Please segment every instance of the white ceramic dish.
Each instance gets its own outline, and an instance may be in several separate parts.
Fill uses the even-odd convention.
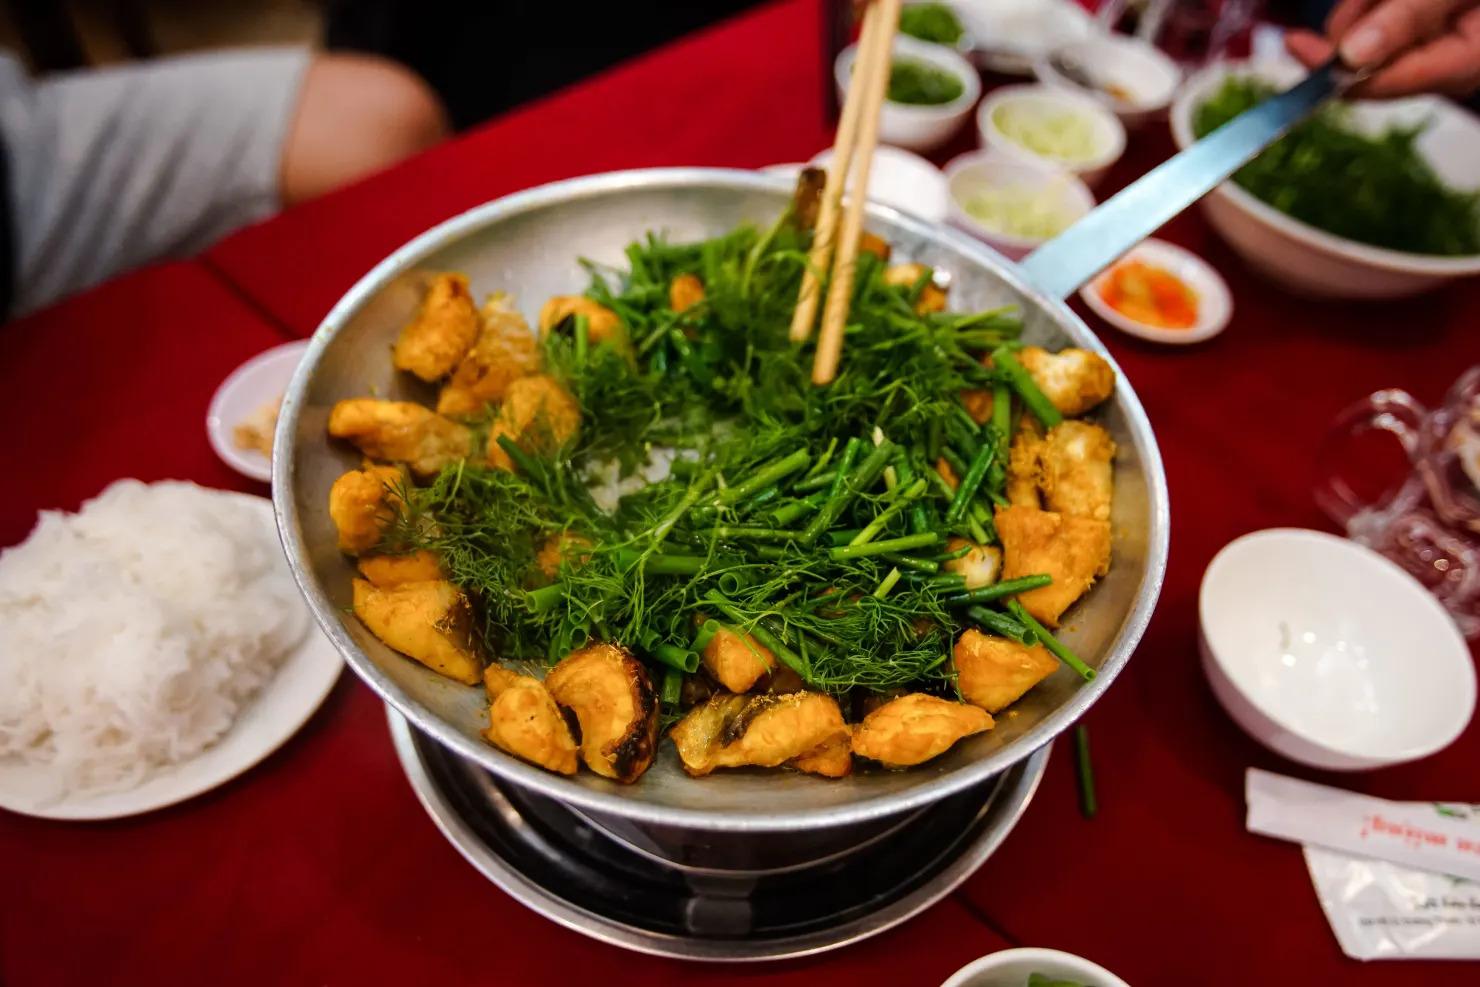
[[[1480,255],[1460,257],[1418,255],[1366,245],[1316,229],[1271,207],[1230,181],[1221,185],[1200,202],[1208,221],[1251,267],[1275,281],[1303,294],[1343,298],[1391,298],[1417,294],[1453,279],[1480,274]],[[1408,125],[1427,120],[1430,125],[1418,142],[1419,150],[1448,184],[1460,189],[1480,189],[1480,120],[1450,101],[1437,97],[1421,97],[1384,102],[1360,102],[1353,105],[1356,124],[1378,132],[1394,124]],[[1170,121],[1177,147],[1185,148],[1193,142],[1192,116],[1196,108],[1222,85],[1228,74],[1253,75],[1283,86],[1301,78],[1302,70],[1291,62],[1227,63],[1211,67],[1190,79],[1173,105]]]
[[[976,119],[982,147],[1019,159],[1044,163],[1072,171],[1092,188],[1122,155],[1126,144],[1126,131],[1118,117],[1094,98],[1074,90],[1043,85],[1019,85],[1000,88],[987,97],[977,108]],[[1008,105],[1025,107],[1028,113],[1044,116],[1069,113],[1082,117],[1089,125],[1096,152],[1084,160],[1068,161],[1039,155],[1006,135],[999,129],[995,117],[997,110]]]
[[[211,400],[206,420],[206,428],[212,448],[223,462],[245,476],[266,483],[271,480],[271,462],[269,457],[256,450],[239,448],[232,435],[235,426],[259,414],[262,408],[281,398],[298,364],[308,347],[308,339],[283,344],[257,354],[234,370],[222,383]]]
[[[1092,987],[1130,987],[1125,981],[1099,965],[1076,955],[1057,950],[1041,948],[1015,948],[1000,951],[980,958],[961,968],[943,983],[941,987],[1025,987],[1031,974],[1038,973],[1053,979],[1062,979]]]
[[[923,61],[958,78],[964,87],[961,95],[948,103],[932,105],[903,104],[885,100],[880,110],[879,139],[884,143],[916,151],[929,151],[948,140],[962,125],[981,96],[980,78],[975,68],[952,49],[906,36],[896,36],[893,45],[893,57]],[[841,100],[845,100],[857,49],[856,42],[839,53],[834,65],[835,81]]]
[[[1163,115],[1171,104],[1182,76],[1179,66],[1153,45],[1141,40],[1122,35],[1100,34],[1062,46],[1040,56],[1034,63],[1034,75],[1045,84],[1067,89],[1093,98],[1116,114],[1126,127],[1137,126]],[[1104,85],[1112,84],[1125,91],[1127,99],[1119,99],[1102,90],[1086,89],[1060,72],[1054,65],[1055,56],[1066,58],[1082,66],[1091,79]]]
[[[949,196],[948,184],[942,170],[923,157],[898,147],[881,145],[876,148],[870,168],[869,199],[895,207],[932,222],[944,222],[948,216]],[[826,169],[833,157],[830,147],[813,157],[809,163]]]
[[[1469,650],[1449,615],[1421,584],[1388,559],[1353,542],[1326,533],[1295,529],[1270,529],[1239,537],[1221,550],[1204,573],[1199,600],[1203,665],[1215,695],[1236,722],[1269,749],[1309,766],[1334,770],[1360,770],[1420,759],[1443,749],[1466,728],[1476,705],[1476,676]]]
[[[1039,161],[1011,158],[992,152],[969,152],[954,159],[946,166],[945,175],[949,193],[949,217],[952,224],[991,245],[1009,259],[1019,260],[1048,238],[1028,238],[1000,232],[985,225],[966,210],[964,203],[976,190],[994,186],[1025,185],[1052,189],[1060,198],[1060,204],[1071,224],[1094,208],[1095,199],[1085,184],[1070,173]]]
[[[870,170],[869,199],[901,210],[931,222],[945,222],[948,216],[949,200],[948,184],[942,171],[927,160],[909,151],[881,144],[876,150]],[[794,178],[804,166],[796,162],[769,166],[760,170],[770,174],[783,174]],[[826,149],[812,158],[809,165],[826,168],[832,157],[832,149]]]
[[[1005,74],[1032,75],[1034,59],[1055,47],[1088,37],[1095,31],[1092,16],[1075,0],[957,0],[952,4],[974,44],[973,56],[981,67]]]
[[[312,620],[305,620],[305,637],[223,737],[193,759],[153,772],[140,786],[120,792],[58,795],[56,779],[43,767],[23,765],[12,759],[0,759],[0,808],[37,817],[64,820],[98,820],[135,815],[172,805],[217,787],[253,767],[293,736],[322,704],[338,678],[344,665],[333,645]],[[277,537],[270,500],[252,497],[260,506],[264,525]]]
[[[1222,332],[1230,320],[1233,308],[1232,296],[1227,284],[1218,272],[1197,255],[1173,243],[1149,237],[1121,258],[1139,260],[1171,272],[1192,289],[1198,300],[1198,321],[1193,327],[1186,329],[1171,329],[1148,325],[1135,320],[1113,308],[1102,299],[1100,289],[1109,270],[1093,279],[1080,290],[1080,296],[1099,317],[1121,331],[1150,341],[1175,345],[1185,345],[1205,341]]]

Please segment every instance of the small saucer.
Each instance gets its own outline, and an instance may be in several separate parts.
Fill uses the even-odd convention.
[[[271,461],[269,456],[256,449],[240,447],[233,434],[236,427],[263,416],[264,410],[280,399],[309,344],[307,339],[284,344],[259,353],[234,370],[223,382],[211,400],[206,420],[206,428],[211,445],[221,460],[238,472],[250,478],[266,483],[271,481]]]

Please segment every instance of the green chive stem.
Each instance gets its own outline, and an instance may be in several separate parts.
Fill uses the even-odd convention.
[[[829,550],[829,557],[837,561],[904,551],[936,545],[941,537],[933,531],[920,534],[913,534],[860,545],[848,545],[835,547]]]
[[[1052,584],[1052,576],[1044,574],[1037,574],[1003,581],[987,586],[975,589],[947,598],[946,603],[952,605],[963,605],[985,603]]]
[[[1017,620],[1032,630],[1044,647],[1073,669],[1086,681],[1093,681],[1098,674],[1070,649],[1060,641],[1039,622],[1016,600],[1011,600],[1008,605],[1009,610]]]
[[[991,354],[993,366],[1004,375],[1027,409],[1046,429],[1050,429],[1062,422],[1063,416],[1042,391],[1011,350],[1006,347],[1000,347]]]

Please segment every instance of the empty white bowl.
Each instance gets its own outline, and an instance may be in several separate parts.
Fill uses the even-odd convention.
[[[1040,56],[1034,63],[1034,73],[1041,82],[1086,95],[1098,101],[1115,113],[1127,127],[1139,125],[1164,114],[1175,96],[1182,74],[1177,64],[1155,46],[1139,39],[1113,34],[1099,34],[1057,48]],[[1104,85],[1113,85],[1124,92],[1124,98],[1118,98],[1101,89],[1087,89],[1059,71],[1054,62],[1057,55],[1078,64],[1094,81]]]
[[[1328,233],[1284,214],[1229,180],[1201,200],[1201,207],[1211,224],[1252,269],[1302,294],[1343,298],[1387,298],[1407,296],[1433,288],[1451,279],[1480,274],[1480,255],[1452,257],[1422,255],[1375,247]],[[1352,104],[1357,125],[1376,131],[1394,124],[1411,125],[1428,120],[1429,126],[1417,141],[1418,150],[1448,184],[1458,189],[1480,189],[1480,119],[1440,96]],[[1170,123],[1176,146],[1183,149],[1195,141],[1192,124],[1193,112],[1233,74],[1255,76],[1285,87],[1301,78],[1304,70],[1292,62],[1226,63],[1213,66],[1190,79],[1171,108]]]
[[[870,199],[890,205],[933,222],[945,222],[948,216],[949,196],[947,181],[942,171],[925,158],[901,148],[882,145],[876,148],[870,167],[868,195]],[[826,168],[831,160],[833,151],[829,148],[812,157],[810,165]]]
[[[1187,345],[1204,341],[1222,332],[1231,318],[1233,303],[1228,285],[1218,272],[1197,255],[1173,243],[1149,237],[1126,253],[1116,264],[1133,259],[1164,269],[1176,276],[1194,292],[1198,301],[1198,319],[1192,327],[1185,329],[1170,329],[1139,322],[1109,305],[1101,296],[1101,286],[1109,274],[1109,268],[1080,289],[1080,296],[1098,316],[1119,330],[1150,341],[1175,345]]]
[[[1469,723],[1476,703],[1476,676],[1469,650],[1449,615],[1421,584],[1388,559],[1356,543],[1326,533],[1295,529],[1269,529],[1240,537],[1219,551],[1203,577],[1199,602],[1203,667],[1216,697],[1239,726],[1270,749],[1302,764],[1333,770],[1362,770],[1424,758],[1450,744]]]
[[[1043,85],[1018,85],[997,89],[978,106],[976,119],[982,146],[1018,159],[1045,163],[1072,171],[1092,188],[1122,154],[1126,144],[1126,131],[1118,117],[1097,100],[1079,91]],[[1039,154],[1003,133],[996,120],[997,110],[1007,106],[1041,119],[1068,113],[1080,117],[1088,125],[1093,151],[1086,158],[1070,160]]]
[[[962,95],[947,103],[931,105],[904,104],[885,100],[881,107],[879,121],[879,137],[882,142],[917,151],[929,151],[944,143],[959,129],[981,96],[981,86],[978,72],[965,58],[945,46],[927,43],[908,36],[896,36],[893,45],[893,57],[923,61],[956,77],[963,85]],[[835,80],[841,100],[845,101],[858,46],[854,43],[840,52],[835,62]]]
[[[1093,18],[1077,0],[968,0],[952,4],[973,43],[973,56],[983,68],[1006,74],[1032,75],[1034,60],[1052,48],[1090,36],[1095,30]]]
[[[1034,238],[1010,234],[988,226],[967,211],[964,203],[977,191],[993,187],[1020,186],[1047,189],[1056,197],[1066,219],[1065,229],[1091,210],[1096,201],[1084,183],[1070,173],[1041,161],[1011,158],[997,153],[977,151],[961,155],[946,164],[945,175],[950,197],[949,214],[951,224],[988,243],[1011,260],[1020,259],[1052,237]]]
[[[1130,987],[1125,981],[1099,965],[1076,955],[1057,950],[1041,948],[1015,948],[996,952],[980,958],[963,967],[943,983],[941,987],[1024,987],[1032,974],[1037,973],[1054,980],[1064,980],[1093,987]]]

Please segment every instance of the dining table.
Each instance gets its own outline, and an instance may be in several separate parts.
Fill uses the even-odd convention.
[[[1480,801],[1480,725],[1473,723],[1449,748],[1415,763],[1342,776],[1306,769],[1263,749],[1225,715],[1210,691],[1198,661],[1198,584],[1222,545],[1256,528],[1332,528],[1313,500],[1316,449],[1341,408],[1379,388],[1401,387],[1431,402],[1480,354],[1480,278],[1405,300],[1352,302],[1296,297],[1249,270],[1192,209],[1158,234],[1200,254],[1227,278],[1235,304],[1229,329],[1199,346],[1161,346],[1116,333],[1076,302],[1144,403],[1165,463],[1171,498],[1171,548],[1164,586],[1151,624],[1122,675],[1087,715],[1099,809],[1090,819],[1080,811],[1073,745],[1060,743],[1028,808],[1002,846],[956,891],[900,926],[832,952],[766,964],[696,963],[629,952],[583,936],[531,912],[464,862],[421,808],[392,749],[383,703],[348,671],[307,726],[258,766],[196,799],[136,817],[89,823],[51,821],[0,811],[0,982],[8,986],[150,984],[776,984],[808,987],[937,984],[972,958],[1017,945],[1059,948],[1091,958],[1135,985],[1374,984],[1465,982],[1477,968],[1453,962],[1359,962],[1343,955],[1320,908],[1299,847],[1245,831],[1244,771],[1253,766],[1393,799]],[[208,401],[226,374],[257,351],[311,335],[337,299],[386,254],[435,223],[505,194],[581,174],[654,166],[756,167],[805,160],[829,144],[826,5],[820,0],[775,0],[518,108],[390,169],[238,232],[197,256],[157,263],[0,327],[0,419],[8,423],[0,501],[0,547],[22,541],[42,510],[73,510],[116,478],[175,479],[265,495],[268,489],[231,471],[213,455],[204,426]],[[1099,195],[1134,179],[1173,152],[1165,121],[1138,128]],[[936,159],[971,148],[974,136],[963,132]]]

